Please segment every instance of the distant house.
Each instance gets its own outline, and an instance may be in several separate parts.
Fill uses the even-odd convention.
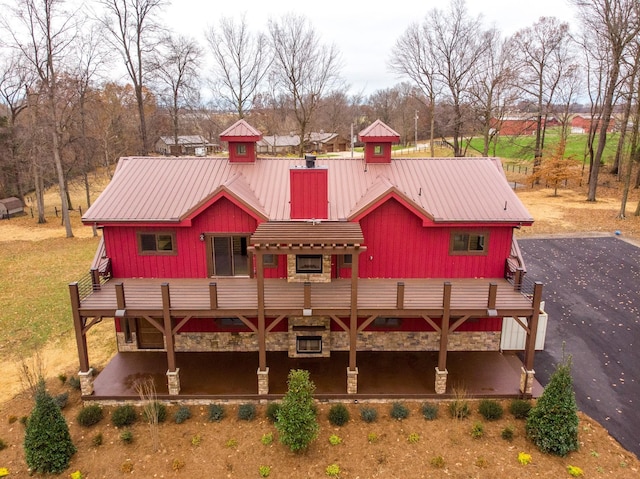
[[[10,218],[10,217],[23,214],[24,212],[24,206],[22,202],[19,198],[15,197],[8,197],[10,198],[0,199],[0,219]]]
[[[202,135],[182,135],[178,137],[177,145],[173,136],[161,136],[156,143],[155,148],[156,152],[164,155],[183,156],[206,156],[219,150],[218,145],[210,143]]]
[[[307,152],[324,153],[330,153],[342,151],[346,151],[348,146],[348,141],[336,133],[310,132],[306,138],[304,149]],[[257,143],[258,153],[269,154],[295,154],[299,151],[300,143],[300,135],[289,134],[287,135],[271,135],[263,136],[261,140]]]
[[[571,118],[571,132],[573,133],[580,134],[587,133],[591,127],[592,121],[594,121],[592,116],[586,115],[576,115]],[[615,123],[612,119],[606,132],[612,133],[615,129]],[[599,132],[601,128],[602,121],[603,120],[599,119],[597,120],[598,124],[596,131]]]
[[[523,281],[525,272],[514,231],[534,221],[510,186],[498,158],[392,158],[389,151],[400,135],[380,120],[358,133],[365,146],[365,158],[259,157],[254,148],[262,134],[242,119],[221,134],[221,141],[229,141],[229,157],[185,158],[121,157],[111,182],[82,217],[83,223],[101,228],[102,237],[89,277],[69,285],[79,360],[82,395],[96,397],[86,338],[90,327],[111,318],[119,354],[112,360],[119,375],[98,374],[95,381],[126,390],[133,376],[116,367],[124,361],[134,362],[137,373],[160,363],[167,380],[156,384],[165,397],[224,398],[226,385],[242,381],[247,385],[240,393],[264,398],[285,386],[287,359],[327,368],[332,357],[341,364],[329,374],[341,385],[322,394],[368,394],[378,372],[368,366],[368,360],[399,352],[437,361],[423,371],[429,394],[443,394],[461,379],[454,374],[448,383],[448,354],[456,352],[494,353],[509,349],[502,344],[506,324],[523,331],[525,352],[518,382],[514,380],[513,391],[530,396],[534,377],[533,365],[543,284]],[[223,370],[229,381],[201,386],[206,381],[198,370]],[[465,368],[482,370],[482,366],[470,360]],[[248,373],[238,374],[237,365],[249,365]],[[105,387],[98,396],[108,400],[112,395]],[[197,366],[189,366],[187,357],[197,359]]]
[[[500,135],[509,136],[519,136],[534,135],[537,129],[537,118],[535,114],[527,114],[525,115],[516,115],[506,116],[502,118],[491,118],[490,125],[493,131],[497,131]],[[547,128],[561,125],[558,119],[552,116],[546,118],[542,118],[542,127]]]

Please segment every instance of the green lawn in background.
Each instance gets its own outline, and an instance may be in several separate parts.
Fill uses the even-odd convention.
[[[534,156],[535,135],[527,135],[525,136],[499,136],[494,154],[493,143],[490,148],[489,155],[504,158],[518,160],[532,160]],[[577,160],[582,161],[585,157],[585,150],[587,139],[587,134],[570,134],[567,140],[565,153],[565,157],[573,156]],[[603,157],[604,163],[611,163],[616,150],[619,137],[618,133],[607,134],[607,140]],[[545,139],[545,152],[548,154],[553,154],[559,142],[560,136],[560,128],[552,128],[547,131]],[[471,142],[471,146],[474,150],[482,151],[483,145],[482,138],[474,138]]]
[[[73,334],[73,324],[70,305],[68,284],[87,274],[98,244],[98,238],[56,238],[39,241],[2,241],[0,259],[0,331],[0,354],[5,359],[17,357],[23,353],[32,353],[35,347],[44,345],[47,341],[66,334]]]

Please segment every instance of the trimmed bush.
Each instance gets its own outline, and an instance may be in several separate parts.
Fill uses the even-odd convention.
[[[527,417],[526,426],[527,435],[541,451],[563,457],[570,452],[578,449],[578,427],[579,421],[571,373],[571,357],[558,365],[543,393]]]
[[[69,396],[68,392],[64,392],[54,397],[55,402],[62,411],[66,406],[68,402],[68,398]]]
[[[313,401],[313,394],[315,390],[315,385],[310,379],[308,370],[290,370],[288,378],[288,389],[282,401],[275,425],[279,433],[280,441],[294,452],[300,452],[306,449],[318,436],[319,427]]]
[[[514,436],[514,431],[513,427],[509,425],[510,426],[506,426],[501,432],[501,438],[507,441],[512,441]]]
[[[277,415],[280,408],[280,404],[276,402],[272,402],[267,405],[266,412],[266,416],[269,420],[270,422],[275,423],[277,419]]]
[[[92,445],[95,447],[97,447],[103,444],[103,437],[102,433],[97,433],[92,439]]]
[[[339,403],[331,406],[328,415],[329,422],[333,425],[338,426],[342,426],[347,423],[350,419],[350,414],[348,410],[344,404]]]
[[[190,418],[191,418],[191,412],[188,406],[182,406],[181,405],[174,415],[174,420],[176,424],[181,424],[183,423]]]
[[[75,454],[76,448],[71,439],[68,426],[59,408],[52,397],[45,390],[44,380],[37,385],[35,400],[35,406],[26,424],[24,447],[26,462],[32,472],[44,474],[50,473],[58,474],[68,468],[71,457]]]
[[[113,412],[111,417],[113,425],[117,427],[122,427],[131,425],[135,423],[137,419],[137,414],[133,406],[129,405],[124,405],[116,407]]]
[[[166,421],[167,415],[167,409],[165,405],[157,401],[152,402],[147,404],[143,407],[143,413],[142,413],[144,420],[148,423],[152,421],[154,414],[157,418],[157,422],[162,423]]]
[[[362,420],[367,423],[371,423],[376,421],[377,419],[378,414],[376,409],[371,407],[363,407],[361,410],[360,415]]]
[[[406,419],[409,415],[409,409],[403,404],[399,402],[394,402],[391,408],[390,415],[393,419],[400,420]]]
[[[438,416],[438,404],[434,403],[426,402],[422,405],[421,409],[423,417],[427,420],[433,420],[437,418]]]
[[[510,413],[517,419],[526,419],[532,407],[531,402],[527,400],[519,399],[515,399],[511,401],[509,408]]]
[[[251,421],[255,418],[256,414],[256,406],[252,403],[245,403],[240,405],[237,412],[237,416],[239,420]]]
[[[465,400],[458,399],[449,403],[449,412],[451,417],[455,419],[464,419],[468,417],[471,411],[468,402]]]
[[[487,420],[492,421],[497,420],[502,418],[504,412],[503,408],[501,404],[495,400],[489,399],[484,399],[480,401],[478,410],[481,415]]]
[[[484,436],[484,425],[479,422],[475,422],[473,426],[471,431],[471,435],[474,439],[478,439]]]
[[[224,418],[226,414],[224,406],[217,404],[211,404],[209,407],[208,418],[210,422],[219,422]]]
[[[133,435],[132,431],[127,429],[123,431],[120,435],[120,437],[121,441],[125,444],[131,444],[133,441]]]
[[[83,407],[79,412],[77,416],[77,421],[81,426],[88,427],[92,426],[96,424],[103,419],[103,410],[101,406],[97,404],[91,404],[91,405]]]

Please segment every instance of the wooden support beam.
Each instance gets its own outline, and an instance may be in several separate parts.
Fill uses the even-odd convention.
[[[441,330],[440,326],[437,325],[430,317],[426,315],[422,315],[421,317],[429,324],[433,327],[436,332],[440,332]]]
[[[119,282],[115,284],[116,297],[116,301],[117,309],[121,310],[125,310],[126,308],[126,303],[125,298],[124,287],[122,282]]]
[[[447,351],[450,315],[451,303],[451,282],[444,282],[443,299],[443,314],[440,335],[440,343],[438,361],[438,368],[441,372],[446,370]]]
[[[489,286],[489,293],[488,298],[487,309],[491,310],[495,310],[496,308],[497,288],[497,284],[495,283],[490,283]]]
[[[304,299],[303,308],[306,309],[311,309],[311,283],[309,282],[304,282]]]
[[[519,267],[518,267],[515,272],[514,279],[514,289],[517,291],[521,291],[522,287],[522,282],[524,274],[524,272],[523,268]]]
[[[215,282],[214,282],[209,283],[209,284],[210,306],[212,310],[218,309],[217,287],[217,283]]]
[[[358,276],[359,254],[357,254],[352,257],[351,291],[350,306],[351,311],[350,315],[349,334],[349,371],[356,371],[357,369],[356,357],[357,347],[357,329],[358,307]]]
[[[379,315],[375,314],[377,315],[372,315],[368,318],[362,323],[360,325],[358,328],[358,332],[361,332],[373,322]]]
[[[264,298],[265,294],[264,289],[264,275],[263,254],[262,250],[257,249],[256,252],[256,268],[257,290],[258,314],[258,337],[259,371],[265,372],[267,370],[266,361],[266,332],[265,307]]]
[[[287,317],[285,314],[279,315],[276,319],[272,321],[266,329],[266,331],[267,333],[272,331],[272,329],[280,323],[283,319]]]
[[[185,317],[173,328],[172,333],[173,335],[177,334],[177,333],[182,327],[185,324],[194,316],[190,315]]]
[[[529,326],[526,339],[524,358],[524,366],[527,371],[533,370],[535,350],[535,345],[538,327],[538,323],[543,286],[542,283],[537,281],[534,285],[533,302],[532,300],[533,313],[529,320]]]
[[[170,372],[175,372],[176,370],[175,350],[172,324],[171,317],[171,311],[169,285],[168,283],[161,284],[163,312],[165,344],[166,346],[168,370]]]
[[[404,282],[398,282],[397,285],[396,309],[404,309],[404,298],[405,286]]]
[[[330,318],[336,322],[345,332],[349,332],[349,326],[346,325],[338,316],[334,315],[330,315]]]
[[[91,274],[93,291],[100,291],[101,287],[100,277],[100,273],[99,269],[93,267],[90,271]]]
[[[78,353],[80,369],[81,372],[89,372],[89,364],[86,337],[83,331],[83,319],[81,316],[79,311],[80,307],[80,301],[78,283],[73,281],[69,286],[70,295],[74,328]]]

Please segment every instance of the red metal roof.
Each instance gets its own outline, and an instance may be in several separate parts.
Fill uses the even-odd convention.
[[[351,219],[360,216],[390,197],[394,197],[434,222],[520,223],[529,224],[533,219],[507,182],[498,160],[490,158],[463,158],[393,159],[389,164],[365,164],[364,159],[318,158],[315,165],[328,168],[328,194],[329,208],[328,221]],[[289,168],[305,166],[305,160],[284,158],[257,159],[255,163],[230,163],[227,158],[178,158],[130,157],[121,159],[112,181],[82,218],[87,223],[134,222],[179,222],[196,214],[219,195],[227,195],[242,203],[257,216],[272,221],[290,221],[290,199]]]
[[[248,124],[245,120],[241,119],[232,125],[220,134],[220,139],[223,141],[229,141],[230,138],[236,139],[243,138],[248,141],[253,139],[253,141],[256,141],[263,136],[260,131]]]
[[[398,141],[400,137],[399,133],[398,133],[380,120],[378,119],[366,128],[361,131],[358,136],[362,141],[366,141],[367,139],[374,140],[394,141]]]

